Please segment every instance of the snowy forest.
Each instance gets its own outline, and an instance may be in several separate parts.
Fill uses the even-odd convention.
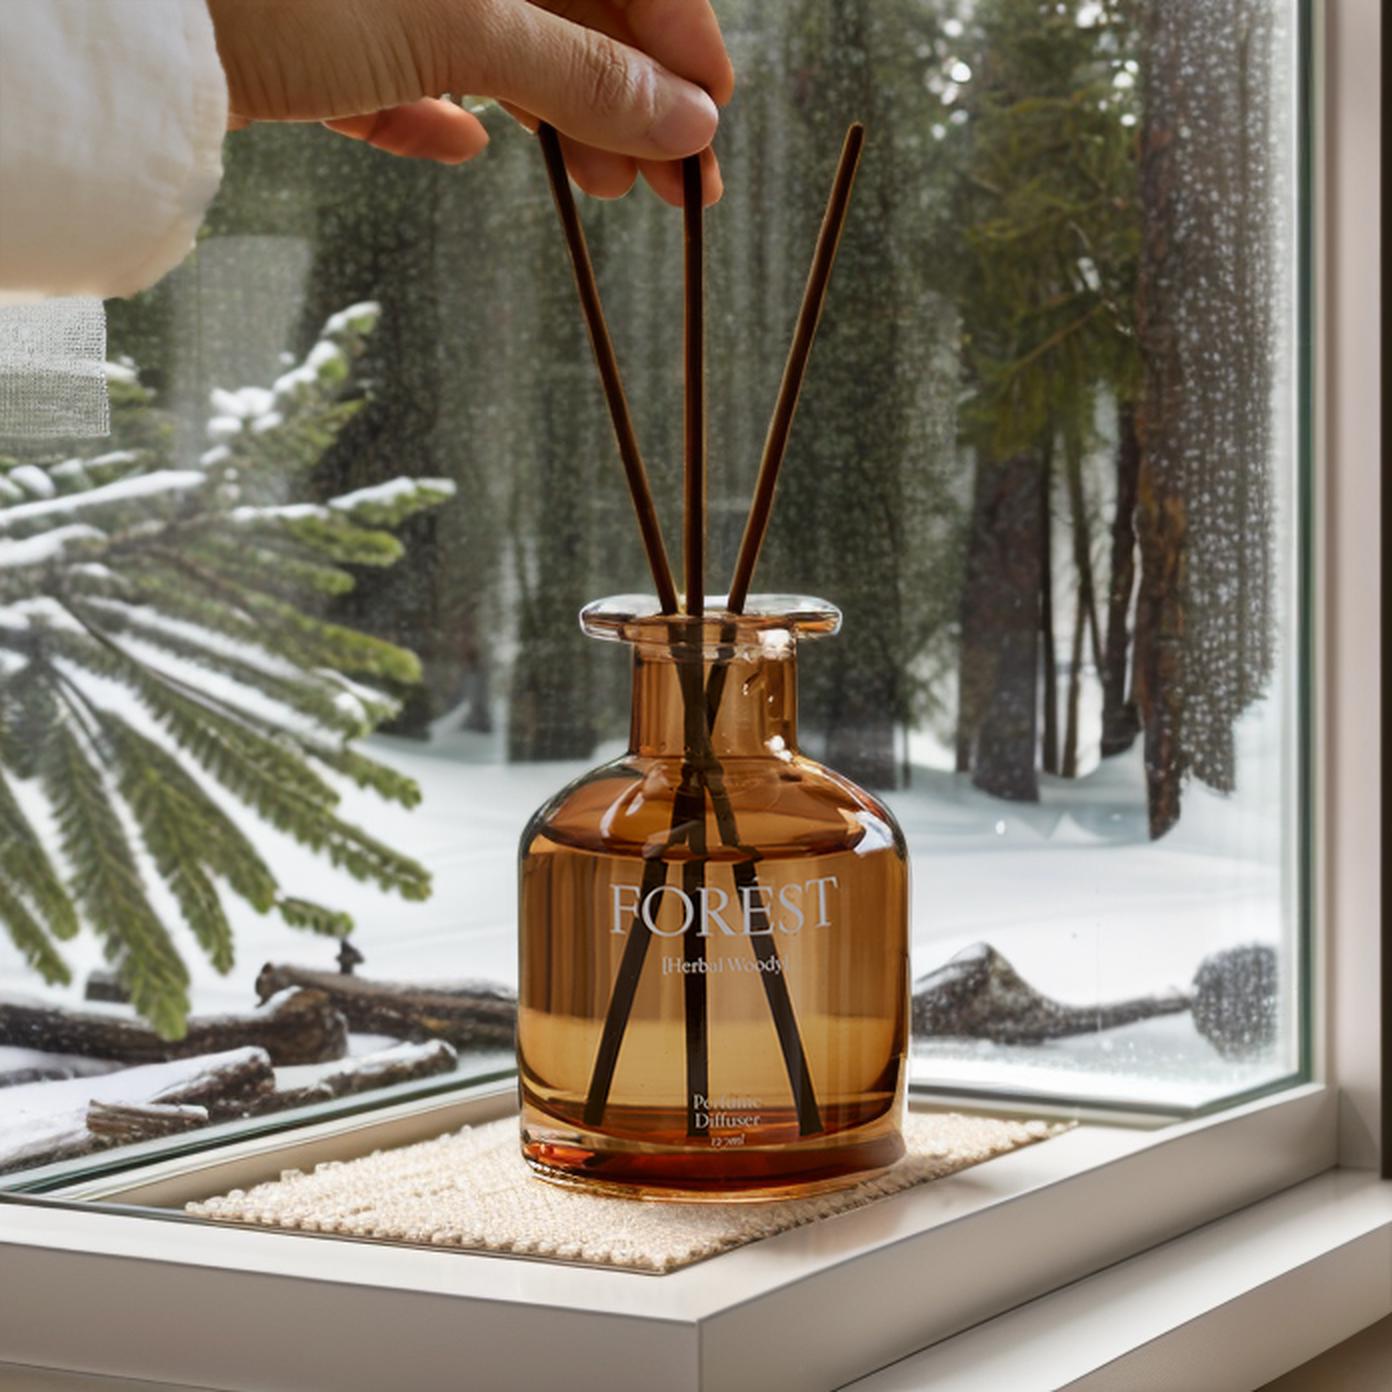
[[[743,82],[720,139],[731,199],[711,220],[714,563],[729,567],[827,177],[846,118],[863,117],[872,138],[830,313],[817,350],[762,584],[826,594],[846,609],[845,639],[811,659],[804,717],[833,765],[876,787],[908,776],[899,733],[918,722],[936,727],[979,787],[1003,799],[1036,799],[1039,773],[1077,774],[1083,684],[1100,687],[1103,755],[1145,742],[1151,832],[1160,837],[1179,819],[1186,778],[1231,790],[1233,723],[1265,689],[1273,662],[1271,424],[1283,287],[1270,75],[1276,7],[1262,0],[1173,5],[982,0],[974,5],[808,0],[774,8],[729,2],[723,8]],[[318,466],[325,493],[414,473],[453,478],[465,503],[409,525],[404,562],[339,600],[334,614],[419,651],[426,676],[392,729],[422,736],[446,712],[481,730],[500,722],[508,760],[584,757],[622,726],[621,675],[575,633],[570,617],[589,597],[643,581],[574,297],[530,141],[500,138],[486,168],[460,172],[382,160],[308,131],[273,130],[229,147],[228,184],[208,227],[207,253],[230,241],[217,286],[174,283],[113,312],[112,345],[188,412],[238,366],[254,367],[263,302],[283,325],[275,279],[304,272],[288,346],[302,352],[329,313],[369,297],[385,310],[365,371],[371,398]],[[678,225],[654,199],[588,206],[590,233],[661,496],[676,497]],[[249,238],[282,264],[235,263]],[[190,298],[200,314],[198,362],[188,356]]]
[[[723,5],[742,80],[719,145],[733,197],[710,219],[713,568],[728,569],[840,131],[851,115],[867,121],[871,142],[761,584],[827,594],[846,609],[844,640],[812,658],[804,714],[833,764],[877,787],[906,777],[899,732],[920,721],[938,728],[981,788],[1006,799],[1036,798],[1038,773],[1078,770],[1080,684],[1100,683],[1105,754],[1146,742],[1152,834],[1175,824],[1186,778],[1232,787],[1232,723],[1265,688],[1272,664],[1270,424],[1281,295],[1269,60],[1276,9],[1264,0],[1177,5],[989,0],[959,7],[904,0],[752,5]],[[587,598],[643,581],[570,278],[530,141],[503,135],[476,171],[391,163],[304,130],[275,130],[229,146],[228,183],[208,228],[208,251],[230,241],[217,286],[174,283],[113,314],[113,347],[191,405],[256,361],[247,322],[286,321],[276,279],[303,273],[289,346],[303,351],[327,315],[358,299],[380,300],[385,317],[369,351],[371,399],[319,466],[323,487],[342,490],[407,472],[454,478],[466,505],[421,518],[406,531],[407,560],[340,601],[340,615],[419,650],[427,676],[393,729],[422,735],[446,711],[481,729],[501,721],[509,760],[584,757],[625,718],[614,672],[569,621]],[[652,198],[587,206],[590,235],[657,485],[672,519],[679,451],[679,226]],[[282,264],[236,263],[236,250],[253,237]],[[188,362],[189,299],[201,313],[199,363]]]
[[[845,611],[843,634],[803,659],[801,719],[810,753],[887,795],[960,786],[1028,822],[1040,800],[1128,767],[1144,840],[1166,844],[1200,789],[1206,818],[1243,787],[1241,721],[1281,695],[1294,443],[1286,400],[1294,368],[1292,6],[1267,0],[786,0],[720,0],[741,86],[718,136],[728,196],[708,217],[711,576],[731,567],[825,192],[846,122],[864,120],[870,137],[756,589],[823,595]],[[535,142],[492,110],[487,157],[461,170],[393,159],[306,127],[252,130],[228,141],[226,178],[193,258],[151,292],[108,306],[115,439],[55,454],[0,440],[0,918],[37,981],[66,979],[60,948],[84,926],[96,934],[136,1010],[167,1037],[181,1033],[190,1009],[189,967],[140,883],[162,879],[196,949],[220,972],[233,960],[224,891],[293,927],[343,937],[351,891],[282,883],[260,860],[259,824],[401,900],[425,900],[432,880],[406,820],[355,822],[335,809],[340,784],[410,809],[421,790],[382,749],[441,748],[503,769],[587,762],[627,731],[629,675],[622,656],[580,636],[575,613],[597,595],[644,589],[646,573]],[[681,458],[680,217],[642,193],[582,208],[653,483],[675,546]],[[130,653],[201,668],[209,684],[152,686]],[[233,819],[182,770],[186,758],[251,812]],[[154,725],[113,715],[101,692],[124,683]]]

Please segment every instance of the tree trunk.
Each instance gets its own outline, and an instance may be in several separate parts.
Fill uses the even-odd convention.
[[[1068,451],[1068,481],[1071,511],[1073,520],[1074,556],[1078,580],[1078,591],[1082,622],[1090,639],[1094,662],[1100,668],[1103,650],[1096,600],[1096,588],[1092,561],[1090,524],[1087,513],[1082,474],[1082,448],[1075,444]]]
[[[1136,423],[1142,454],[1138,472],[1136,524],[1141,560],[1141,582],[1137,601],[1133,689],[1143,728],[1150,835],[1159,839],[1178,822],[1184,766],[1183,735],[1186,652],[1185,580],[1188,520],[1183,471],[1187,381],[1180,330],[1184,322],[1176,302],[1183,296],[1182,254],[1173,234],[1182,201],[1176,146],[1178,134],[1159,113],[1150,112],[1143,137],[1140,176],[1144,231],[1138,289],[1138,334],[1146,362],[1145,390]],[[1184,48],[1173,33],[1183,22],[1150,10],[1151,56],[1159,69],[1149,76],[1148,85],[1172,94],[1183,80],[1178,70]]]
[[[263,1047],[275,1065],[315,1063],[341,1058],[347,1050],[347,1024],[323,992],[296,989],[276,997],[253,1012],[189,1018],[186,1036],[176,1041],[165,1040],[136,1019],[0,999],[0,1044],[97,1058],[116,1059],[128,1064],[153,1063],[219,1053],[243,1046]]]
[[[1131,607],[1135,584],[1136,533],[1135,522],[1140,454],[1134,406],[1123,402],[1118,407],[1119,436],[1116,457],[1116,507],[1112,529],[1106,636],[1101,669],[1103,696],[1101,751],[1103,757],[1111,757],[1130,749],[1140,728],[1136,703],[1128,689]]]
[[[871,788],[893,789],[899,785],[899,762],[896,756],[895,725],[892,710],[858,687],[854,690],[833,692],[834,709],[830,712],[831,723],[827,731],[825,761],[829,766],[853,781]]]
[[[446,984],[438,983],[418,984],[385,982],[280,964],[266,964],[258,976],[255,989],[263,1000],[289,988],[302,988],[324,996],[355,1031],[388,1035],[405,1040],[443,1039],[462,1049],[513,1048],[516,999],[502,988],[482,983]]]
[[[1143,215],[1136,330],[1146,372],[1136,419],[1141,449],[1136,512],[1141,569],[1136,625],[1133,689],[1144,733],[1151,835],[1163,836],[1179,819],[1182,782],[1191,773],[1222,793],[1236,785],[1235,723],[1269,683],[1278,615],[1273,611],[1272,372],[1280,356],[1274,326],[1285,294],[1275,270],[1282,180],[1267,171],[1280,165],[1287,151],[1273,147],[1269,78],[1275,44],[1272,8],[1255,0],[1211,0],[1203,5],[1148,5],[1142,10],[1144,34],[1140,193]]]
[[[978,454],[975,495],[963,595],[962,714],[967,722],[959,735],[959,758],[964,739],[976,787],[992,795],[1016,801],[1038,801],[1037,751],[1041,561],[1040,496],[1042,473],[1038,456],[1028,451],[1000,461]]]
[[[1138,288],[1138,334],[1146,363],[1145,388],[1136,424],[1142,452],[1138,474],[1136,526],[1141,558],[1141,583],[1137,601],[1133,690],[1142,721],[1151,837],[1158,838],[1174,826],[1179,818],[1182,771],[1181,733],[1183,713],[1184,633],[1183,588],[1187,511],[1176,460],[1183,443],[1175,438],[1182,425],[1184,378],[1178,320],[1172,303],[1178,278],[1172,232],[1180,199],[1175,147],[1179,133],[1161,112],[1149,108],[1142,142],[1140,181],[1143,211],[1143,242]],[[1173,95],[1183,43],[1157,12],[1147,15],[1148,55],[1158,68],[1148,79],[1147,86]]]
[[[1077,439],[1067,441],[1067,476],[1077,587],[1075,622],[1071,651],[1067,721],[1062,772],[1064,777],[1077,778],[1080,732],[1080,706],[1085,632],[1091,634],[1094,656],[1100,662],[1102,650],[1097,618],[1091,552],[1091,541],[1082,474],[1082,449]]]
[[[1053,487],[1052,464],[1053,443],[1051,439],[1043,449],[1040,507],[1040,560],[1041,566],[1040,605],[1041,643],[1043,663],[1043,702],[1042,769],[1046,774],[1059,774],[1058,729],[1058,672],[1053,599],[1052,532],[1052,495]]]
[[[1083,593],[1080,587],[1075,608],[1074,630],[1072,635],[1065,735],[1061,775],[1066,778],[1076,778],[1078,774],[1078,749],[1080,733],[1080,705],[1082,668],[1086,619]]]
[[[1151,838],[1159,839],[1178,822],[1184,765],[1181,739],[1184,715],[1185,617],[1182,595],[1185,564],[1186,507],[1183,496],[1147,461],[1142,466],[1138,491],[1138,529],[1141,541],[1143,580],[1137,606],[1134,690],[1145,733],[1145,763]]]

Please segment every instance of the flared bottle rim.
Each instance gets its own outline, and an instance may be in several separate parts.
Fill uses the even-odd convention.
[[[809,596],[774,594],[750,596],[741,614],[728,612],[725,595],[708,596],[704,615],[699,620],[685,614],[662,614],[656,597],[648,594],[628,594],[597,599],[580,610],[579,623],[585,634],[598,639],[674,649],[704,649],[714,653],[732,647],[763,646],[836,634],[842,625],[842,611],[825,600]]]

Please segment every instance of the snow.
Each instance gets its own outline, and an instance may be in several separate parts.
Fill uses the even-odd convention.
[[[93,1100],[115,1103],[134,1103],[152,1101],[212,1070],[261,1058],[269,1062],[264,1050],[249,1046],[221,1053],[117,1069],[107,1073],[53,1082],[27,1084],[5,1089],[6,1107],[0,1125],[11,1127],[21,1120],[63,1109],[82,1107]]]
[[[141,658],[155,664],[175,664],[180,660],[153,644],[143,643],[138,635],[143,632],[166,635],[177,642],[196,644],[210,654],[222,654],[274,677],[290,680],[304,680],[304,669],[275,653],[240,642],[231,636],[153,611],[150,607],[107,596],[94,596],[85,600],[91,607],[129,621],[137,627],[117,635],[123,645],[142,645]],[[195,684],[205,688],[217,680],[216,676],[190,663],[180,667],[180,676],[194,676]],[[320,669],[316,675],[326,676],[326,669]]]
[[[244,423],[239,416],[229,415],[218,415],[208,419],[205,429],[205,433],[209,439],[220,442],[233,438],[241,432]]]
[[[356,303],[332,315],[325,323],[325,334],[335,336],[351,330],[361,333],[368,333],[374,327],[381,312],[380,302],[370,300]]]
[[[145,501],[162,494],[178,494],[205,486],[209,480],[203,471],[165,469],[118,480],[87,491],[14,506],[0,511],[0,533],[11,533],[18,529],[27,530],[27,524],[34,523],[44,526],[67,515],[77,515],[101,507]]]
[[[62,1069],[70,1071],[79,1077],[97,1076],[117,1070],[122,1066],[115,1061],[96,1059],[83,1055],[70,1055],[14,1046],[0,1045],[0,1074],[7,1074],[29,1069]]]
[[[257,386],[246,386],[234,391],[214,387],[210,393],[210,403],[217,415],[245,420],[261,416],[272,409],[274,402],[274,393],[269,389]]]
[[[23,464],[10,469],[8,476],[11,481],[17,484],[32,496],[43,498],[51,498],[56,491],[56,487],[48,473],[43,469],[31,464]]]
[[[19,629],[46,628],[61,630],[76,634],[85,634],[83,627],[57,599],[43,595],[0,606],[0,623],[8,628],[16,622]]]
[[[85,524],[71,524],[46,531],[25,540],[13,541],[0,540],[0,570],[45,565],[62,559],[71,546],[105,541],[105,534],[96,528]]]
[[[916,978],[975,942],[991,942],[1033,987],[1066,1003],[1083,1004],[1188,988],[1202,959],[1225,946],[1266,941],[1292,962],[1294,871],[1289,866],[1282,723],[1275,702],[1266,702],[1239,724],[1239,795],[1225,798],[1190,783],[1179,827],[1158,844],[1148,840],[1140,750],[1102,763],[1080,780],[1045,779],[1039,805],[996,802],[953,773],[915,763],[912,786],[886,798],[904,830],[912,854],[913,968]],[[361,748],[419,782],[425,801],[413,811],[389,804],[341,779],[339,815],[422,860],[434,874],[435,892],[426,903],[408,903],[341,875],[280,833],[238,813],[286,891],[349,909],[357,923],[352,942],[366,957],[363,974],[389,980],[437,980],[464,974],[516,984],[516,849],[520,830],[537,805],[613,749],[582,763],[501,764],[501,737],[475,734],[441,720],[430,744],[376,736]],[[1296,1038],[1293,982],[1285,980],[1282,1000],[1283,1042],[1273,1054],[1241,1062],[1225,1061],[1196,1033],[1188,1013],[1038,1046],[1003,1047],[969,1041],[921,1040],[914,1051],[918,1081],[1149,1102],[1161,1107],[1197,1105],[1291,1071]],[[336,944],[296,931],[228,896],[227,907],[236,937],[237,965],[226,978],[215,974],[182,926],[172,929],[191,970],[195,1011],[244,1011],[255,1003],[255,975],[265,961],[290,961],[332,969]],[[41,992],[77,1005],[87,972],[102,965],[101,947],[87,934],[64,946],[76,984]],[[0,941],[0,978],[14,979],[24,964],[7,941]],[[934,757],[932,740],[915,741],[915,760]],[[10,1100],[0,1095],[0,1116],[8,1115]]]
[[[85,562],[72,565],[67,569],[67,573],[70,577],[74,577],[111,583],[116,584],[120,583],[120,577],[106,565],[98,562]]]
[[[338,345],[326,340],[320,340],[305,358],[305,365],[319,378],[331,376],[334,371],[341,370],[346,362],[345,353]]]
[[[415,493],[422,488],[428,488],[441,495],[451,497],[455,494],[456,486],[452,480],[441,478],[424,478],[400,477],[379,484],[368,486],[330,500],[329,505],[334,510],[348,512],[367,505],[388,506]]]
[[[270,520],[300,520],[308,518],[326,519],[331,515],[328,508],[317,504],[302,503],[264,506],[243,506],[229,510],[224,516],[236,525],[250,525]]]
[[[283,374],[274,381],[272,390],[277,400],[296,396],[301,388],[313,386],[317,380],[315,372],[306,365],[300,365]]]
[[[48,467],[49,478],[60,480],[65,483],[79,485],[83,484],[87,480],[86,467],[86,461],[82,459],[72,458]]]

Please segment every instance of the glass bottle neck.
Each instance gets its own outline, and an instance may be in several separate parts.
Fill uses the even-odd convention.
[[[738,655],[724,662],[704,661],[641,646],[635,648],[630,752],[647,757],[681,757],[700,735],[702,714],[709,724],[713,753],[718,757],[768,757],[796,751],[796,656],[791,642],[781,654]]]

